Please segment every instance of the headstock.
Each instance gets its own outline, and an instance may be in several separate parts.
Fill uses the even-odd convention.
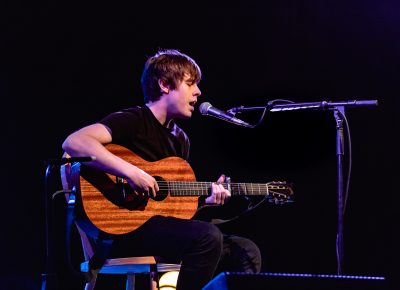
[[[292,188],[292,184],[288,183],[285,181],[273,181],[268,183],[267,182],[267,187],[268,191],[267,196],[267,200],[272,203],[279,204],[287,203],[289,202],[293,202],[294,200],[294,193]]]

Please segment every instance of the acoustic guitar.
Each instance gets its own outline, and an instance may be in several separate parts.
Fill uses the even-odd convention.
[[[94,228],[106,234],[117,235],[128,233],[135,230],[152,217],[156,215],[169,216],[185,219],[191,219],[203,208],[208,206],[198,207],[198,196],[207,196],[210,192],[211,182],[198,182],[192,169],[187,161],[178,157],[169,157],[153,162],[149,162],[143,159],[130,150],[122,146],[114,144],[109,144],[105,147],[112,153],[147,172],[156,179],[160,189],[155,198],[136,193],[127,183],[124,179],[90,167],[81,165],[80,163],[68,164],[62,168],[61,175],[64,189],[72,189],[76,199],[75,210],[75,216],[78,222],[83,222],[83,228]],[[276,203],[285,203],[293,200],[293,189],[285,182],[270,182],[266,183],[223,183],[224,187],[229,189],[232,196],[263,196],[269,201]]]

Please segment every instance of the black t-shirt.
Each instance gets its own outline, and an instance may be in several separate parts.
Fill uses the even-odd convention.
[[[175,156],[188,160],[190,143],[186,133],[180,128],[176,124],[172,119],[166,128],[156,118],[147,106],[137,106],[112,113],[101,120],[100,123],[110,128],[112,136],[112,143],[126,147],[147,161],[157,161],[166,157]]]

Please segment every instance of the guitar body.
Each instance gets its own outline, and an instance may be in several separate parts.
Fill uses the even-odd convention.
[[[152,217],[156,215],[171,216],[184,219],[188,219],[192,218],[196,211],[198,204],[198,196],[176,196],[172,197],[166,193],[161,201],[146,197],[137,197],[139,202],[135,201],[133,191],[128,194],[128,198],[124,200],[122,190],[117,190],[122,187],[117,184],[116,177],[98,170],[93,169],[86,166],[80,166],[79,183],[77,198],[81,204],[77,208],[84,212],[76,213],[78,220],[87,219],[97,228],[106,233],[114,235],[124,234],[132,231],[136,229]],[[136,166],[155,177],[160,177],[164,180],[183,181],[195,181],[195,176],[193,171],[189,164],[184,160],[178,157],[170,157],[154,162],[148,162],[136,155],[131,151],[121,146],[113,144],[105,146],[109,151]],[[128,190],[129,185],[124,184],[124,191]]]

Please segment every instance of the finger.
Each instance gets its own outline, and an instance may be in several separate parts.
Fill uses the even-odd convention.
[[[225,175],[223,174],[218,178],[217,183],[221,183],[225,182]]]
[[[159,186],[156,180],[154,180],[154,187],[155,193],[159,191],[159,189],[160,191]]]
[[[221,193],[220,192],[216,192],[215,195],[215,203],[217,204],[221,204]]]
[[[226,192],[224,187],[221,183],[219,186],[220,192],[219,190],[220,194],[220,204],[223,205],[226,197]]]
[[[155,186],[154,186],[150,188],[150,190],[149,194],[153,197],[157,196],[156,195],[157,190],[156,190]]]
[[[149,196],[154,196],[154,192],[153,188],[149,187],[151,188],[148,188],[147,195],[147,196],[151,197]]]
[[[220,198],[221,198],[219,190],[219,186],[215,183],[212,183],[212,195],[214,198],[215,203],[218,204],[220,203]]]
[[[215,204],[215,200],[214,196],[210,196],[206,198],[206,204]]]

